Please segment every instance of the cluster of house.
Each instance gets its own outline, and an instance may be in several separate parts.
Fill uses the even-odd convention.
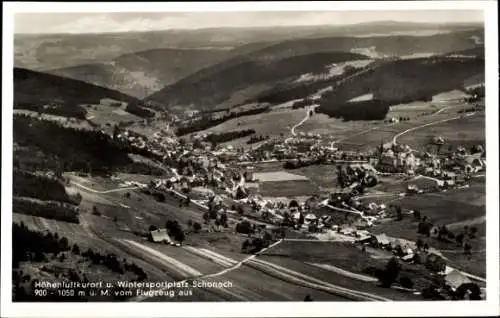
[[[445,292],[445,288],[455,292],[461,286],[465,284],[469,284],[473,282],[466,274],[448,266],[446,260],[436,250],[429,250],[427,243],[420,246],[413,242],[398,238],[392,238],[384,234],[372,234],[367,231],[359,231],[352,229],[344,229],[339,232],[345,235],[349,235],[355,237],[355,243],[370,246],[374,248],[380,249],[392,252],[394,256],[405,262],[410,263],[424,264],[426,268],[444,278],[444,288],[437,292]],[[484,293],[483,289],[480,293]]]
[[[440,155],[416,151],[405,145],[388,143],[381,146],[376,166],[378,170],[382,172],[403,173],[411,175],[414,174],[419,174],[442,179],[449,182],[453,181],[459,174],[463,176],[469,174],[476,173],[484,169],[486,165],[485,160],[485,153],[483,147],[480,145],[473,147],[474,153],[469,152],[463,147],[459,147],[456,151],[446,154]]]

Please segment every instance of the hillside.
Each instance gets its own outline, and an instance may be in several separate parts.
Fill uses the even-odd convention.
[[[84,104],[98,104],[101,99],[112,99],[117,101],[131,103],[139,101],[135,98],[113,90],[86,83],[81,81],[25,69],[18,68],[14,68],[14,108],[21,108],[25,104],[31,104],[50,103],[56,101],[69,105]]]
[[[174,49],[230,49],[249,44],[253,44],[264,41],[269,42],[280,42],[292,39],[337,36],[361,36],[369,34],[417,34],[423,32],[444,32],[482,28],[477,24],[448,24],[438,25],[434,24],[382,21],[377,23],[346,25],[339,25],[280,27],[230,28],[212,28],[193,30],[185,30],[179,29],[160,31],[92,34],[16,34],[14,39],[15,59],[15,66],[19,67],[42,71],[76,66],[84,64],[91,64],[108,62],[122,55],[136,52],[167,48]],[[271,19],[276,16],[272,13],[267,13]]]
[[[57,115],[81,118],[85,118],[86,111],[82,106],[88,104],[99,104],[105,100],[111,101],[110,105],[115,105],[110,109],[115,108],[123,103],[132,104],[137,104],[141,102],[138,99],[116,91],[76,80],[53,75],[19,68],[14,68],[14,109],[27,109]]]
[[[176,106],[180,109],[184,109],[189,106],[197,110],[230,107],[247,100],[265,90],[270,89],[276,85],[278,81],[286,79],[290,77],[321,70],[320,64],[324,66],[330,63],[340,62],[346,60],[341,58],[326,58],[329,54],[341,52],[360,53],[366,60],[366,55],[375,58],[390,56],[399,56],[423,53],[439,54],[475,48],[475,41],[470,37],[482,35],[482,30],[467,31],[426,36],[387,36],[365,37],[334,37],[290,40],[270,45],[230,59],[202,70],[149,96],[146,100],[159,103],[170,109]],[[236,94],[239,100],[222,104]],[[252,89],[257,84],[266,84],[269,86]],[[359,56],[351,59],[360,59]]]
[[[204,70],[163,89],[147,98],[147,100],[161,103],[166,107],[170,109],[176,106],[183,110],[188,106],[198,109],[209,110],[216,108],[230,108],[282,81],[290,80],[304,73],[321,71],[329,64],[346,61],[367,59],[365,55],[343,52],[324,52],[319,53],[281,58],[275,58],[255,60],[251,57],[239,57]],[[228,104],[223,103],[229,100]]]
[[[455,89],[463,89],[467,80],[473,77],[484,77],[484,59],[474,58],[466,58],[462,59],[452,58],[434,57],[394,61],[382,64],[375,68],[334,86],[332,91],[328,92],[321,97],[320,106],[317,111],[336,117],[344,117],[346,109],[352,106],[349,100],[365,94],[373,94],[373,103],[367,102],[362,103],[365,108],[371,105],[387,106],[419,100],[431,100],[433,95]],[[378,108],[387,112],[388,108]]]
[[[75,79],[116,90],[138,98],[143,98],[162,88],[175,82],[203,68],[223,60],[232,54],[230,50],[192,49],[153,49],[151,50],[143,51],[121,55],[109,62],[82,65],[71,67],[47,70],[47,73]]]

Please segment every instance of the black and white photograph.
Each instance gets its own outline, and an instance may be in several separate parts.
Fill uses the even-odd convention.
[[[335,315],[340,306],[356,317],[356,307],[390,301],[402,307],[382,306],[385,317],[393,314],[392,308],[422,310],[434,304],[434,315],[460,314],[459,308],[484,308],[468,314],[497,313],[500,307],[498,256],[498,40],[496,1],[433,1],[405,10],[402,2],[379,1],[377,5],[322,2],[317,8],[290,2],[270,3],[239,3],[171,4],[82,3],[74,6],[70,3],[13,3],[3,29],[12,50],[3,52],[4,71],[2,123],[2,201],[2,301],[18,308],[32,302],[46,309],[10,312],[8,316],[57,316],[57,306],[95,304],[161,305],[164,315],[182,315],[182,307],[201,315],[216,315],[205,306],[233,303],[231,316],[265,315],[288,309],[287,315],[308,315],[307,305],[318,315]],[[140,317],[148,313],[148,309],[98,309],[87,306],[86,314]],[[61,315],[83,314],[67,308]]]

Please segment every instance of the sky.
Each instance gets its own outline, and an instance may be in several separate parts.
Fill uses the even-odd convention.
[[[329,25],[350,24],[389,20],[396,21],[434,23],[449,22],[483,22],[483,11],[459,10],[454,11],[444,10],[425,11],[363,11],[335,12],[331,11],[309,12],[202,12],[190,13],[172,12],[166,13],[160,12],[134,13],[128,12],[92,13],[19,13],[14,16],[14,33],[93,33],[162,30],[173,29],[192,29],[222,27],[247,27],[264,26],[269,27],[276,26]]]

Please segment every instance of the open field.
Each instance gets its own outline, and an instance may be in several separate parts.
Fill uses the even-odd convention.
[[[458,102],[444,101],[434,101],[428,102],[420,101],[410,102],[412,103],[400,104],[391,106],[386,118],[390,118],[409,117],[412,119],[422,116],[425,112],[427,114],[434,113],[439,111],[446,112],[445,108],[459,104]]]
[[[306,196],[316,194],[319,190],[319,188],[315,186],[308,180],[295,180],[291,181],[278,181],[262,182],[259,187],[259,193],[264,196],[275,197],[287,197]]]
[[[485,250],[486,244],[486,237],[480,238],[476,244],[480,247],[482,246],[484,248],[477,251],[472,251],[470,260],[467,256],[460,252],[454,251],[442,251],[442,254],[447,257],[451,265],[455,266],[463,271],[476,275],[480,277],[486,277],[486,254]]]
[[[208,249],[216,251],[218,253],[236,260],[240,260],[247,256],[247,255],[240,253],[243,242],[248,239],[248,237],[237,233],[217,232],[201,232],[199,233],[192,233],[186,237],[184,244]]]
[[[258,173],[254,173],[254,177],[256,181],[257,180],[261,182],[269,182],[290,181],[297,181],[308,180],[308,178],[304,176],[290,173],[285,171],[276,171],[274,172]]]
[[[338,139],[375,126],[380,122],[376,121],[344,121],[341,119],[331,118],[324,114],[316,113],[311,117],[297,129],[297,132],[301,132],[325,135],[326,136],[330,136],[334,139]],[[304,118],[304,110],[301,110],[303,115]]]
[[[141,121],[142,118],[129,113],[120,108],[107,105],[97,104],[92,105],[87,105],[84,107],[87,111],[87,119],[95,124],[100,125],[105,125],[108,123],[112,125],[122,122],[130,122]]]
[[[462,189],[450,190],[446,192],[436,193],[431,193],[418,196],[411,196],[403,199],[398,203],[404,208],[414,210],[420,210],[422,214],[428,216],[431,220],[437,224],[449,224],[485,215],[485,201],[481,206],[480,201],[484,197],[485,185],[478,185],[475,187]],[[472,200],[472,205],[458,198],[466,192],[470,192],[466,195]]]
[[[364,255],[359,248],[351,243],[343,242],[313,241],[285,241],[280,244],[266,251],[262,256],[267,256],[290,258],[298,261],[314,263],[330,264],[352,272],[362,274],[365,267],[372,266],[379,266],[383,264],[380,260],[371,257],[369,251]]]
[[[333,165],[313,165],[311,166],[303,167],[293,170],[293,174],[294,173],[306,176],[314,185],[320,188],[320,190],[327,192],[331,190],[336,189],[337,178],[336,171],[336,167]]]
[[[446,143],[444,147],[451,146],[455,148],[459,146],[463,146],[469,148],[476,144],[485,144],[485,124],[484,113],[447,122],[429,126],[418,129],[411,132],[398,138],[398,142],[409,145],[413,148],[423,150],[425,150],[432,138],[436,136],[440,136],[444,139]]]
[[[292,258],[271,256],[259,256],[259,259],[272,263],[309,276],[313,277],[322,281],[342,287],[365,292],[395,300],[422,300],[421,296],[412,295],[414,294],[391,289],[383,288],[379,287],[377,282],[366,282],[348,277],[319,267],[310,265]]]
[[[217,133],[235,130],[239,130],[254,129],[258,135],[268,136],[278,136],[282,133],[286,135],[290,133],[291,127],[302,120],[305,115],[305,111],[300,109],[294,110],[285,109],[285,110],[272,111],[264,114],[251,115],[232,119],[209,129],[204,132],[208,133],[213,132]]]
[[[239,294],[242,300],[251,301],[300,301],[304,300],[305,296],[309,294],[313,300],[320,301],[345,301],[345,298],[302,286],[292,284],[269,275],[248,266],[243,266],[235,270],[215,278],[208,279],[208,281],[232,281],[233,287],[228,288],[229,292]]]
[[[369,128],[348,134],[339,141],[339,145],[342,149],[355,150],[364,150],[376,147],[382,142],[387,142],[392,141],[393,137],[409,129],[453,118],[459,115],[451,109],[446,109],[442,108],[444,111],[431,115],[418,117],[408,121],[391,124],[387,124],[379,123]],[[413,147],[418,147],[422,150],[426,150],[420,146],[426,146],[432,137],[436,136],[436,134],[425,133],[425,138],[419,141],[419,138],[413,137],[421,130],[432,129],[449,123],[436,123],[436,125],[431,125],[416,129],[403,135],[397,139],[397,142],[403,144],[407,143]],[[467,122],[471,118],[466,118],[458,120],[451,120],[449,124],[455,127],[459,127],[456,122]],[[472,126],[477,126],[477,123],[473,123]]]

